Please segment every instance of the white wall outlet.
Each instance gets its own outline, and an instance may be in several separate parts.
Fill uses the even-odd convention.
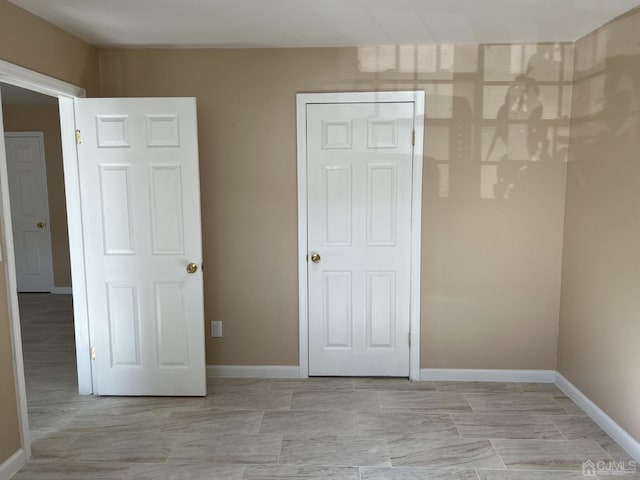
[[[211,321],[211,337],[222,337],[222,322],[220,321]]]

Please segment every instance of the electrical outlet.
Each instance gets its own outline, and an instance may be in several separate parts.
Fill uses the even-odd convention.
[[[211,337],[222,337],[222,322],[220,321],[211,321]]]

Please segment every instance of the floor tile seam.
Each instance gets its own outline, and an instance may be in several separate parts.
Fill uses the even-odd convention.
[[[509,409],[507,411],[503,411],[499,409],[478,409],[471,406],[472,412],[482,415],[516,415],[549,416],[554,416],[562,418],[570,416],[565,409],[562,409],[562,413],[542,412],[538,410],[529,410],[525,409],[521,410]]]
[[[521,398],[525,398],[527,397],[532,398],[536,397],[539,398],[552,399],[560,405],[552,394],[544,392],[476,392],[449,392],[452,393],[458,393],[466,397],[479,397],[483,396],[496,398],[501,396],[508,397],[512,397],[516,399]]]
[[[554,402],[560,406],[566,413],[567,415],[572,416],[572,415],[567,408],[559,402],[556,395],[551,395],[552,398]],[[564,395],[567,398],[572,401],[568,396]],[[579,408],[581,412],[583,410]]]
[[[463,438],[461,431],[458,424],[455,419],[455,414],[450,414],[452,413],[448,414],[448,415],[453,423],[457,433],[459,437]]]
[[[60,454],[48,458],[54,458],[57,460],[61,460],[67,456],[68,450],[80,439],[81,434],[74,432],[68,432],[70,433],[58,431],[53,433],[57,433],[70,435],[74,437],[69,443],[68,446],[63,448]],[[31,446],[33,451],[34,442],[30,437]]]
[[[470,412],[455,412],[451,415],[458,416],[489,416],[496,417],[494,416],[507,417],[553,417],[564,418],[568,416],[561,414],[557,415],[553,415],[548,413],[530,412],[520,412],[508,411],[503,413],[493,412],[481,412],[474,411]],[[552,423],[547,425],[556,425]],[[548,421],[552,421],[551,419]]]
[[[260,434],[264,423],[264,418],[266,411],[264,410],[259,410],[260,420],[257,430],[256,434]]]
[[[517,472],[547,472],[570,473],[577,473],[582,471],[582,463],[578,462],[583,459],[579,457],[583,454],[567,454],[563,455],[559,455],[554,458],[564,460],[576,460],[576,466],[573,468],[569,468],[564,469],[560,468],[546,468],[532,469],[531,465],[527,461],[521,462],[514,462],[514,465],[510,466],[507,466],[507,470]],[[523,462],[526,466],[523,468],[519,468],[518,465]]]
[[[382,406],[379,411],[381,413],[407,413],[433,415],[443,415],[467,413],[476,413],[473,411],[463,411],[448,409],[443,410],[436,408],[420,408],[398,407],[386,407]]]
[[[275,463],[278,464],[280,464],[280,458],[281,460],[282,453],[284,446],[285,437],[284,435],[280,435],[280,446],[276,461]]]
[[[493,439],[490,438],[488,439],[491,444],[493,450],[502,464],[504,468],[500,470],[509,470],[509,469],[503,457],[500,453],[493,440]]]
[[[492,437],[493,440],[504,441],[532,442],[553,442],[564,443],[586,441],[594,443],[602,448],[596,440],[592,438],[588,437],[583,438],[567,439],[523,439],[516,439],[500,438]]]
[[[556,429],[563,437],[565,439],[568,441],[569,439],[565,434],[560,428],[553,417],[554,416],[550,416],[550,419]]]
[[[529,465],[525,468],[511,467],[507,467],[508,472],[527,473],[559,473],[582,474],[582,464],[574,468],[570,469],[550,468],[532,469]],[[624,475],[619,478],[624,480]],[[585,477],[588,478],[593,478],[591,477]]]
[[[273,435],[282,435],[284,439],[289,441],[306,440],[317,440],[330,439],[328,438],[339,440],[353,440],[357,441],[370,440],[376,442],[384,441],[388,448],[390,438],[408,436],[412,436],[412,434],[386,434],[374,435],[361,433],[357,434],[337,434],[333,433],[329,434],[325,433],[305,435],[303,434],[293,434],[289,433],[277,434],[277,433]],[[434,438],[449,438],[454,437],[451,435],[445,435],[439,436],[433,435]]]
[[[523,440],[546,441],[558,441],[556,442],[565,441],[569,441],[564,434],[560,431],[556,425],[552,424],[540,425],[543,427],[546,426],[553,427],[555,430],[562,438],[557,438],[535,437],[531,438],[523,437],[518,438],[516,437],[479,437],[469,436],[469,434],[459,433],[463,438],[467,438],[471,439],[476,438],[488,438],[496,440]],[[541,426],[539,425],[533,425],[536,427]],[[458,429],[460,431],[459,426]]]

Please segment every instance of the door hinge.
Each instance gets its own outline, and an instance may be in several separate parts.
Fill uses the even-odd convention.
[[[409,331],[408,336],[408,346],[411,347],[411,334]]]
[[[76,142],[77,144],[81,144],[81,132],[78,128],[75,133],[76,137]]]
[[[90,352],[90,356],[91,360],[95,360],[96,358],[96,347],[91,347]]]
[[[415,130],[413,130],[412,133],[412,146],[415,146],[415,136],[416,138]]]

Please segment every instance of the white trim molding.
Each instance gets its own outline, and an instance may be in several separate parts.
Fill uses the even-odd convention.
[[[227,365],[207,365],[206,369],[207,373],[207,378],[272,378],[276,379],[281,378],[301,378],[299,365],[291,366],[259,366]]]
[[[71,84],[25,68],[0,59],[0,81],[6,83],[43,94],[58,97],[61,95],[69,97],[86,97],[85,89]]]
[[[307,104],[344,103],[409,102],[414,103],[414,123],[415,139],[412,160],[411,263],[410,280],[410,321],[411,347],[409,355],[409,377],[413,380],[420,380],[420,281],[422,217],[421,211],[425,104],[425,92],[421,90],[411,91],[357,92],[335,93],[319,93],[297,94],[296,98],[297,108],[297,174],[298,208],[298,281],[299,303],[299,377],[308,377],[309,368],[308,359],[308,269],[307,256],[308,252],[307,207],[308,200],[307,187],[307,154],[306,109]]]
[[[457,369],[435,368],[420,369],[420,380],[425,381],[449,381],[472,382],[503,382],[526,383],[554,383],[556,378],[556,374],[555,370],[531,370],[501,369]]]
[[[17,451],[0,465],[0,480],[8,480],[20,470],[27,462],[25,451],[22,448]]]
[[[51,294],[56,294],[56,295],[60,294],[69,295],[73,293],[72,288],[73,287],[54,287],[52,291],[51,290]]]
[[[556,371],[556,385],[572,400],[596,423],[608,434],[631,456],[640,463],[640,442],[634,438],[625,430],[565,377],[560,373]]]

